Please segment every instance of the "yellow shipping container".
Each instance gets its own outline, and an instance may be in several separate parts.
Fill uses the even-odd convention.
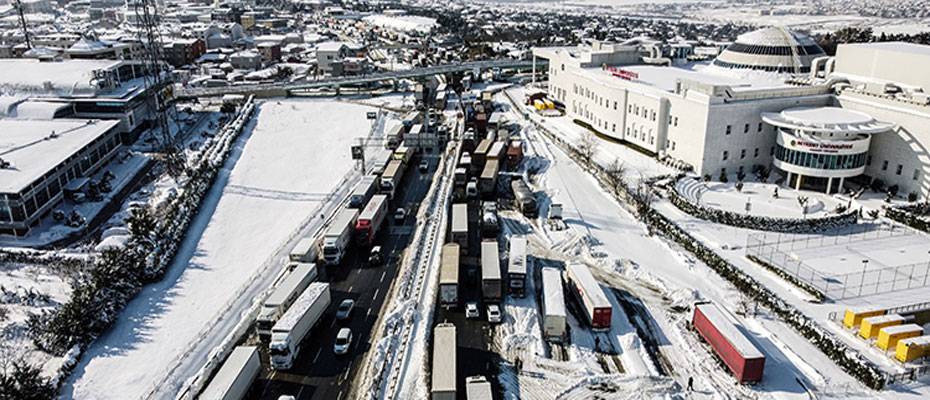
[[[546,99],[544,99],[544,103],[547,109],[554,109],[555,107],[554,103],[550,100]]]
[[[909,362],[930,355],[930,336],[918,336],[920,337],[909,338],[898,341],[896,348],[896,358],[902,362]]]
[[[534,102],[533,103],[536,110],[544,110],[545,108],[546,107],[544,102],[540,100],[534,100]]]
[[[860,327],[859,334],[862,338],[869,339],[875,338],[878,334],[881,328],[902,324],[905,320],[905,318],[896,314],[889,315],[884,315],[872,317],[868,317],[863,319]]]
[[[884,309],[863,308],[859,309],[847,309],[844,316],[843,323],[847,329],[859,329],[862,319],[869,317],[884,315],[885,311]]]
[[[880,329],[877,342],[877,346],[883,350],[896,349],[897,341],[908,338],[922,336],[923,334],[923,329],[921,326],[914,324],[905,324],[903,325],[899,325],[887,327]]]

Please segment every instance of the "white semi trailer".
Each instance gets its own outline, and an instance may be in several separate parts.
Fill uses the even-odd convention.
[[[290,369],[301,348],[301,344],[311,330],[319,320],[331,302],[330,288],[328,283],[316,282],[310,284],[272,328],[271,339],[269,350],[272,368],[279,370]]]
[[[316,265],[311,263],[298,263],[266,299],[263,304],[256,321],[257,329],[259,335],[261,339],[265,340],[270,337],[272,328],[281,316],[294,301],[318,276]]]
[[[357,209],[344,208],[339,210],[324,233],[322,244],[322,250],[324,262],[328,265],[338,265],[341,261],[352,239],[356,223],[359,213]]]
[[[300,240],[291,251],[289,255],[289,260],[293,262],[304,263],[310,263],[315,262],[318,256],[318,250],[319,246],[317,237],[311,237],[307,236]]]
[[[197,399],[204,400],[239,400],[245,397],[252,383],[261,370],[261,364],[257,347],[253,346],[237,346],[231,353],[225,361],[220,369]]]

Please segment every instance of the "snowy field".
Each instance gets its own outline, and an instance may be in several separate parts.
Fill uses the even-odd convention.
[[[739,213],[747,213],[747,203],[749,203],[748,214],[760,216],[788,218],[820,217],[832,215],[837,206],[846,204],[825,193],[809,191],[796,191],[782,187],[778,188],[778,198],[774,197],[775,189],[778,185],[756,182],[745,182],[741,191],[736,190],[735,175],[729,183],[713,182],[705,183],[695,179],[686,178],[678,181],[675,187],[679,194],[694,203],[700,204],[706,207]],[[799,202],[800,197],[808,198],[806,215]]]
[[[364,117],[368,107],[331,101],[288,101],[267,101],[261,104],[255,121],[246,129],[195,219],[174,263],[162,281],[148,286],[130,303],[114,326],[90,346],[62,391],[65,398],[130,399],[144,397],[156,389],[170,393],[178,382],[163,382],[183,356],[194,354],[191,364],[200,366],[208,353],[226,333],[220,329],[210,329],[223,320],[235,320],[249,306],[251,298],[237,298],[237,294],[256,279],[255,272],[301,225],[305,219],[316,214],[353,167],[348,146],[369,133],[372,123]]]

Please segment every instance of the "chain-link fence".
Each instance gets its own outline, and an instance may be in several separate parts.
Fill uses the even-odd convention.
[[[930,282],[930,261],[869,269],[867,261],[863,262],[861,271],[835,274],[820,270],[805,262],[797,252],[812,249],[825,249],[834,248],[848,244],[862,243],[893,238],[914,236],[915,233],[905,228],[891,226],[878,228],[872,227],[859,228],[846,234],[828,235],[795,235],[764,233],[750,235],[747,239],[746,254],[769,264],[832,299],[841,299],[892,292],[894,291],[927,286]]]

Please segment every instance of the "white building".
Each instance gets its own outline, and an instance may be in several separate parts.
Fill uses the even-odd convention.
[[[627,142],[676,165],[685,166],[712,177],[773,167],[793,186],[836,191],[850,178],[865,184],[872,178],[899,186],[901,194],[915,192],[925,198],[930,192],[930,157],[923,148],[930,143],[930,109],[925,92],[930,94],[930,47],[891,43],[879,44],[841,45],[836,57],[829,57],[806,36],[780,28],[766,28],[742,35],[710,63],[677,65],[656,52],[656,44],[640,38],[619,44],[598,42],[578,47],[534,48],[533,57],[548,59],[548,96],[564,106],[566,113],[608,137]],[[901,65],[912,66],[902,72]]]

